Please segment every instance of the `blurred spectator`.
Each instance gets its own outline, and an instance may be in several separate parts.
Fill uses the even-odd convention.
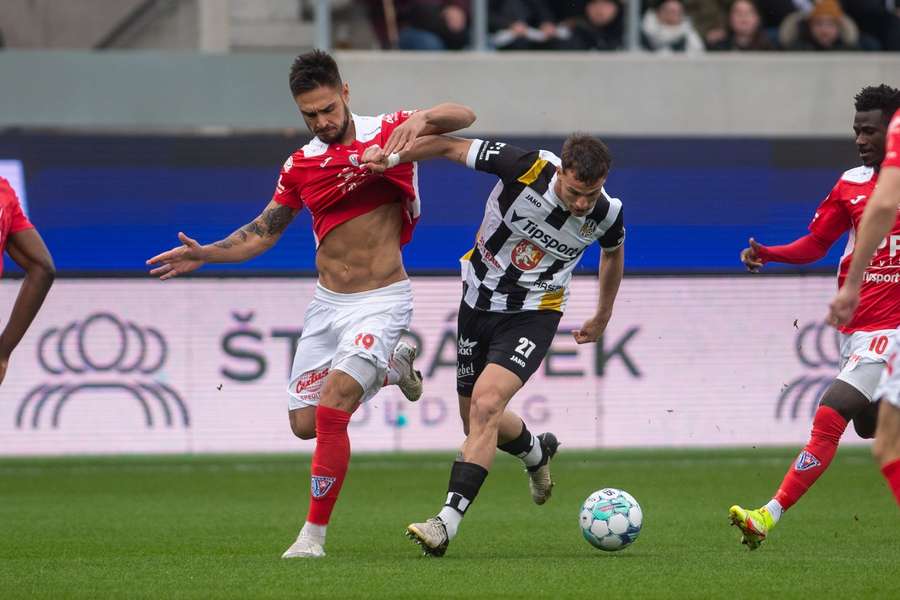
[[[397,48],[405,50],[458,50],[463,48],[469,43],[469,0],[368,0],[369,12],[376,34],[384,48]]]
[[[731,5],[726,30],[726,38],[717,43],[712,45],[708,49],[715,51],[763,51],[774,50],[775,46],[763,30],[761,26],[761,17],[753,0],[734,0]]]
[[[763,24],[763,28],[772,30],[776,32],[786,17],[796,12],[800,11],[804,13],[808,12],[813,8],[814,0],[757,0],[757,4]]]
[[[727,14],[731,0],[683,0],[685,11],[690,18],[693,25],[708,47],[725,39],[726,33]]]
[[[779,38],[783,47],[790,50],[807,51],[840,51],[857,50],[859,33],[855,23],[843,13],[838,0],[820,0],[807,15],[796,13],[788,16],[782,24],[779,31]]]
[[[870,49],[880,49],[892,51],[900,51],[900,0],[843,0],[842,4],[845,11],[856,23],[861,31],[872,39],[875,43],[863,44]]]
[[[569,47],[573,49],[610,51],[621,49],[624,44],[624,25],[623,6],[620,0],[587,0],[584,4],[581,14],[568,19],[563,22],[573,33]]]
[[[489,0],[489,28],[493,45],[499,50],[565,49],[569,46],[571,33],[567,27],[560,27],[549,2],[542,0]]]
[[[704,51],[705,47],[701,38],[692,25],[689,18],[685,15],[684,6],[681,0],[662,0],[655,9],[648,10],[644,15],[641,25],[641,36],[644,47],[655,52],[668,53],[674,52],[699,53]]]

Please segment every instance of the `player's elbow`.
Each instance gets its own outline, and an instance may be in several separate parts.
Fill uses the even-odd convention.
[[[56,268],[51,256],[48,254],[30,263],[25,270],[27,276],[49,287],[55,279],[56,275]]]
[[[476,121],[477,117],[474,111],[471,107],[464,105],[459,105],[461,117],[460,117],[463,124],[461,129],[470,127]]]

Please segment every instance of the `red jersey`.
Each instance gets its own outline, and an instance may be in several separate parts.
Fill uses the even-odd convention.
[[[305,205],[313,216],[313,228],[317,246],[334,227],[388,203],[401,202],[404,208],[404,219],[400,240],[401,246],[409,241],[420,214],[420,203],[418,193],[417,166],[414,162],[400,164],[380,175],[360,168],[360,159],[367,147],[374,145],[384,146],[394,129],[411,115],[413,111],[400,111],[395,113],[373,117],[352,116],[356,131],[356,140],[348,146],[324,143],[317,137],[289,157],[283,166],[273,198],[275,202],[298,210]]]
[[[885,159],[882,164],[882,168],[889,167],[900,167],[900,110],[895,112],[888,128]]]
[[[900,218],[897,219],[891,232],[880,245],[865,272],[860,294],[860,305],[852,320],[839,330],[844,333],[897,328],[900,324]],[[849,229],[850,236],[838,269],[838,287],[843,286],[852,257],[855,235],[868,199],[875,189],[878,173],[871,167],[859,167],[845,172],[827,197],[818,208],[809,228],[812,233],[832,244]]]
[[[0,177],[0,275],[2,275],[3,268],[2,253],[4,252],[9,236],[25,229],[33,228],[32,224],[24,214],[16,194],[12,187],[6,179]]]

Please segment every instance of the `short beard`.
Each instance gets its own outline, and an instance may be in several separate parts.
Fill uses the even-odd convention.
[[[349,107],[342,101],[345,115],[344,120],[341,126],[333,136],[325,137],[319,136],[319,139],[326,144],[332,144],[340,141],[344,138],[350,123],[350,116]]]

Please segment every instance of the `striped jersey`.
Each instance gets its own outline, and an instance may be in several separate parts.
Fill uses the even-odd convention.
[[[560,158],[547,151],[527,151],[501,142],[473,140],[466,161],[468,167],[497,175],[500,180],[490,194],[474,247],[462,258],[464,289],[463,301],[472,308],[495,312],[517,312],[531,310],[554,310],[562,312],[568,297],[568,286],[574,269],[585,249],[596,241],[607,251],[617,249],[624,241],[625,233],[622,202],[602,191],[594,210],[583,218],[571,214],[554,191]]]

